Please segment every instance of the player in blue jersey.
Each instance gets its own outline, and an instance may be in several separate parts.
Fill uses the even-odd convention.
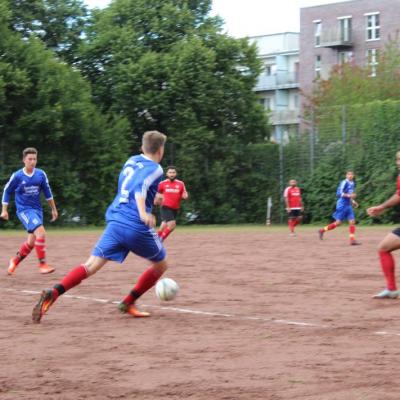
[[[8,205],[13,194],[15,194],[15,199],[17,215],[24,227],[28,233],[28,239],[22,244],[15,257],[11,258],[7,271],[9,275],[13,274],[19,263],[35,248],[39,262],[39,271],[44,274],[53,272],[54,268],[50,267],[46,262],[45,229],[43,225],[43,211],[40,199],[41,192],[43,192],[47,201],[51,208],[52,216],[51,221],[55,221],[58,217],[58,213],[47,177],[43,170],[36,168],[38,151],[34,148],[26,148],[23,152],[23,162],[25,166],[21,169],[12,174],[4,189],[2,199],[2,211],[0,217],[5,220],[9,220]]]
[[[336,193],[337,199],[336,209],[332,216],[335,220],[334,222],[319,230],[319,237],[322,241],[325,232],[334,229],[338,226],[345,220],[349,220],[349,231],[350,245],[357,245],[361,244],[355,240],[355,217],[353,207],[358,208],[358,203],[354,199],[356,198],[354,176],[354,172],[350,170],[346,172],[346,179],[340,182]]]
[[[118,306],[120,311],[136,317],[148,317],[149,313],[138,310],[134,302],[154,285],[167,268],[166,252],[160,238],[154,230],[155,218],[151,212],[159,183],[162,179],[163,171],[159,163],[163,156],[166,136],[158,131],[149,131],[144,134],[142,140],[142,154],[130,157],[123,167],[119,177],[117,195],[106,211],[106,219],[107,225],[101,237],[93,249],[92,254],[85,263],[79,265],[70,271],[62,280],[51,289],[44,289],[32,313],[33,322],[39,323],[42,317],[58,297],[98,271],[110,260],[122,263],[130,251],[150,261],[152,265],[142,273],[132,290],[122,301]]]

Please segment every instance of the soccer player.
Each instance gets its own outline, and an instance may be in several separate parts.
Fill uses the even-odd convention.
[[[382,291],[374,296],[373,297],[378,299],[387,298],[395,299],[400,295],[400,291],[397,290],[395,275],[395,261],[392,252],[400,248],[400,228],[396,228],[381,241],[378,247],[379,256],[382,270],[386,280],[386,288]],[[388,208],[390,208],[400,203],[400,151],[397,151],[396,156],[396,162],[399,173],[397,180],[397,190],[391,197],[381,204],[367,209],[368,215],[375,217],[380,215]]]
[[[356,198],[354,176],[354,172],[349,169],[346,173],[346,178],[339,185],[336,192],[337,198],[336,210],[332,216],[336,220],[332,223],[319,230],[319,237],[322,241],[325,232],[334,229],[338,226],[345,220],[349,220],[349,231],[350,245],[359,245],[360,243],[356,241],[355,236],[356,224],[353,206],[357,209],[358,203],[354,199]]]
[[[300,188],[297,185],[297,181],[292,178],[289,182],[289,186],[285,189],[284,193],[284,197],[287,213],[288,211],[288,224],[291,236],[295,236],[295,228],[302,220],[302,213],[304,209],[302,201],[301,192]]]
[[[166,138],[164,134],[157,131],[148,131],[142,137],[142,148],[143,154],[132,156],[125,163],[119,176],[117,193],[113,201],[106,211],[106,219],[107,225],[103,233],[86,262],[75,267],[57,284],[51,289],[43,290],[38,302],[33,309],[32,316],[33,321],[38,323],[56,299],[67,291],[81,283],[81,281],[96,273],[110,260],[122,263],[130,251],[150,261],[151,265],[141,274],[132,290],[122,301],[118,307],[120,312],[129,314],[135,317],[148,317],[150,313],[139,311],[134,302],[154,285],[167,268],[166,252],[158,235],[154,230],[155,218],[151,212],[158,185],[162,178],[163,171],[159,163],[163,157]]]
[[[167,179],[166,179],[159,183],[157,196],[155,200],[155,204],[161,204],[161,218],[162,222],[158,231],[158,235],[160,236],[161,240],[165,240],[168,236],[176,227],[176,218],[180,205],[182,199],[187,199],[188,197],[184,182],[176,179],[177,173],[177,169],[173,166],[169,166],[166,171]]]
[[[48,180],[46,174],[43,170],[36,168],[38,152],[35,148],[27,148],[23,150],[23,159],[24,167],[12,174],[4,189],[2,199],[2,209],[0,217],[5,220],[9,220],[8,205],[11,197],[15,192],[15,199],[17,215],[24,227],[28,233],[27,240],[22,244],[15,257],[10,260],[7,272],[10,276],[14,273],[19,263],[29,255],[33,248],[35,248],[39,263],[39,271],[43,274],[52,273],[55,269],[46,264],[46,252],[45,237],[46,233],[43,223],[43,211],[40,199],[41,192],[43,192],[47,201],[51,208],[52,216],[51,222],[55,221],[58,217],[58,213]]]

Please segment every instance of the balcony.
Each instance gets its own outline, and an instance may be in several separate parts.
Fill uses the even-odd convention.
[[[255,91],[260,91],[282,89],[286,89],[295,88],[299,87],[299,82],[298,73],[292,72],[278,72],[272,75],[261,74],[258,79],[258,82],[255,88]]]
[[[347,48],[351,48],[353,46],[352,37],[352,33],[350,29],[345,30],[336,28],[337,29],[324,29],[321,35],[320,44],[321,47],[338,48],[338,49],[343,48],[343,49]]]
[[[283,110],[277,111],[275,110],[270,112],[270,122],[274,125],[284,125],[299,124],[300,120],[300,110],[298,109],[296,110]]]

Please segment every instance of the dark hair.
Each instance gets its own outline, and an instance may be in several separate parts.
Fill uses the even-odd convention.
[[[23,158],[24,158],[29,154],[36,154],[37,156],[38,152],[37,149],[32,147],[27,147],[29,148],[25,148],[22,153],[23,154]]]
[[[169,170],[175,170],[177,173],[177,168],[175,166],[171,165],[167,167],[166,169],[167,173]]]
[[[167,139],[166,135],[158,131],[148,131],[146,132],[145,132],[142,138],[142,150],[146,153],[155,154],[160,148],[164,146]]]

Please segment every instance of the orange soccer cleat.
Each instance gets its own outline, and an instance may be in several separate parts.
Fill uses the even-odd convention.
[[[44,314],[48,311],[49,307],[53,304],[55,300],[54,298],[52,289],[46,289],[42,291],[41,296],[38,302],[33,309],[32,314],[32,319],[34,323],[40,323],[41,320]]]
[[[9,262],[9,267],[8,265],[7,273],[8,275],[12,275],[17,267],[18,263],[15,259],[16,258],[11,258]]]
[[[42,274],[47,274],[51,273],[55,271],[55,268],[51,267],[46,263],[40,263],[39,266],[39,272]]]
[[[120,312],[126,314],[124,313],[129,314],[137,318],[148,317],[151,315],[150,313],[143,311],[138,310],[136,306],[134,304],[128,305],[127,305],[124,303],[120,303],[118,306],[118,308]]]

